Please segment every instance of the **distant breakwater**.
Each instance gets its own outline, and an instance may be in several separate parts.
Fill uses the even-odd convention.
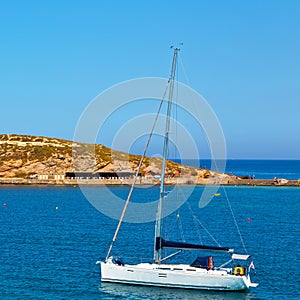
[[[175,179],[171,178],[165,180],[166,184],[171,185],[215,185],[222,184],[220,185],[247,186],[285,186],[300,187],[300,180],[288,180],[287,182],[281,183],[274,182],[274,180],[264,179],[253,179],[229,178],[227,177],[226,179],[221,181],[217,180],[197,178],[179,178]],[[131,179],[124,180],[120,179],[72,179],[56,180],[52,179],[44,180],[35,179],[13,178],[0,178],[0,185],[55,185],[59,186],[66,185],[131,185],[133,180]],[[136,183],[138,185],[157,185],[161,182],[152,178],[145,178],[141,177]]]

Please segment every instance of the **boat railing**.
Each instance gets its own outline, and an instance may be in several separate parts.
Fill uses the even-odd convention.
[[[153,261],[152,259],[148,257],[132,256],[113,256],[114,260],[115,259],[121,260],[123,264],[136,264],[148,262],[149,263],[153,263]]]

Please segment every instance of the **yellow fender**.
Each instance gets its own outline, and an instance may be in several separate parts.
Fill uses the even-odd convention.
[[[245,275],[245,268],[243,267],[235,267],[234,270],[234,275],[238,276],[242,276]]]

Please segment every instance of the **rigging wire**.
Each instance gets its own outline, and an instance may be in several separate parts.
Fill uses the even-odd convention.
[[[227,194],[225,189],[223,186],[224,193],[226,197],[227,202],[232,216],[236,227],[241,241],[243,247],[246,253],[248,253],[246,248],[244,240],[241,233],[236,219],[231,205]],[[181,66],[182,69],[188,84],[189,85],[190,85],[190,81],[184,66],[183,61],[181,57],[181,55],[179,55],[179,59]],[[204,226],[200,223],[198,223],[202,226]],[[199,220],[198,220],[197,218],[198,222],[200,222]],[[207,233],[209,233],[208,230]]]
[[[181,66],[182,69],[186,80],[188,85],[191,86],[191,83],[188,76],[184,66],[183,61],[180,54],[178,55]]]
[[[177,224],[179,231],[181,239],[184,242],[186,242],[184,235],[182,223],[180,216],[179,211],[178,212],[176,215],[177,220]]]
[[[236,228],[238,232],[241,242],[246,254],[248,254],[248,252],[245,245],[244,240],[241,233],[236,219],[230,202],[225,187],[223,187],[224,193],[229,207],[231,212],[231,214],[234,220]]]
[[[172,231],[175,236],[177,232],[177,239],[183,242],[185,242],[186,241],[184,235],[183,225],[181,219],[180,209],[180,205],[177,205],[178,209],[176,210],[175,219],[176,217],[176,222],[172,222],[173,226],[174,227],[168,230],[169,231],[165,230],[165,236],[167,237],[171,237]],[[173,100],[174,105],[173,106],[172,113],[174,120],[178,120],[178,105],[179,83],[178,76],[179,78],[178,65],[178,59],[176,62],[176,72],[175,77],[176,75],[176,80],[174,81],[175,85],[175,94],[176,94]],[[172,129],[173,130],[174,140],[174,144],[171,151],[170,152],[171,149],[168,149],[169,158],[172,151],[173,158],[176,158],[178,153],[177,147],[178,143],[178,132],[177,123],[172,122],[174,125]],[[165,257],[162,261],[166,260],[182,252],[182,250],[176,252]],[[178,204],[179,202],[180,197],[179,199],[178,191],[176,191],[175,200]]]
[[[247,249],[246,248],[245,243],[240,230],[236,219],[230,202],[228,196],[224,187],[223,188],[224,192],[230,211],[232,216],[238,233],[243,247],[246,253],[248,253]],[[190,83],[189,77],[188,76],[180,54],[178,55],[180,63],[188,85],[192,85]],[[199,219],[194,215],[194,216],[199,223],[212,238],[216,241],[210,234],[206,228],[201,223]],[[197,113],[198,113],[197,109],[196,112]]]
[[[129,203],[136,183],[143,161],[146,155],[147,150],[149,146],[150,142],[152,136],[158,120],[159,114],[167,92],[169,83],[167,83],[160,104],[156,115],[150,132],[142,155],[132,184],[126,201],[118,224],[114,235],[108,251],[106,257],[105,261],[109,260],[108,259],[114,243],[115,242],[126,212]]]
[[[194,213],[189,203],[190,202],[186,202],[190,211],[195,222],[197,222],[205,231],[216,244],[220,247],[222,246],[218,243],[218,242],[208,230],[197,217]]]
[[[178,63],[178,59],[176,62],[176,68],[177,72],[176,73],[176,95],[174,103],[175,101],[174,119],[177,120],[178,120],[178,108],[179,88],[179,83],[178,76],[179,78]],[[180,216],[180,205],[177,205],[178,208],[176,214],[177,224],[179,231],[180,237],[183,242],[185,242],[185,236],[184,238],[183,228]],[[174,141],[175,139],[174,154],[174,158],[176,158],[177,154],[181,154],[177,152],[178,138],[178,130],[177,123],[175,123],[174,134],[175,136]],[[176,192],[176,200],[178,204],[179,202],[179,195],[177,190]]]

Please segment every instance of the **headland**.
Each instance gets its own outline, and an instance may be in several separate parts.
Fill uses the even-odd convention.
[[[1,134],[0,139],[0,184],[23,185],[129,185],[133,182],[133,178],[140,161],[140,156],[114,150],[99,144],[88,144],[48,137],[8,134]],[[173,185],[214,185],[218,184],[225,185],[264,186],[300,186],[300,180],[286,180],[282,179],[270,180],[244,178],[214,171],[187,166],[168,160],[166,166],[166,184]],[[137,184],[144,185],[159,185],[160,179],[161,158],[146,157],[142,163]]]

